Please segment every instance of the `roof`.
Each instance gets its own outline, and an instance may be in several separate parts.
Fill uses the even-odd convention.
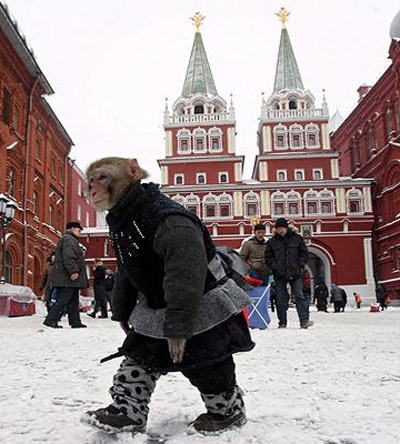
[[[274,92],[279,92],[283,90],[291,90],[295,89],[300,90],[304,90],[304,88],[294,53],[292,47],[287,29],[282,29],[277,63],[275,77],[274,88]]]
[[[208,95],[218,95],[216,87],[213,78],[210,66],[207,57],[200,32],[196,32],[191,53],[187,71],[182,92],[182,97],[188,98],[197,93],[202,93]]]
[[[0,2],[0,28],[7,38],[14,49],[25,66],[30,75],[35,78],[39,75],[39,82],[46,94],[53,94],[54,91],[40,68],[34,57],[33,52],[28,46],[24,36],[19,32],[17,23],[11,17],[7,6]]]
[[[41,98],[41,103],[44,109],[51,117],[56,125],[56,126],[61,133],[63,137],[67,140],[70,145],[74,146],[74,143],[66,130],[60,121],[50,105],[42,96]]]

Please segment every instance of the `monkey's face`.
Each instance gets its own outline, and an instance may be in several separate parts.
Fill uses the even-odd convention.
[[[112,188],[113,181],[112,172],[110,171],[110,167],[106,168],[99,168],[93,171],[91,175],[88,178],[88,185],[90,201],[96,209],[98,211],[103,211],[110,210],[114,204],[112,197],[112,193],[113,187]]]

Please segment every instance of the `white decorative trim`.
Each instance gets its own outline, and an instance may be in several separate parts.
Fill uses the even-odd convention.
[[[303,169],[295,169],[294,172],[294,180],[297,181],[304,181],[305,179],[305,170]],[[297,177],[297,173],[301,173],[302,176],[301,179],[298,179]]]
[[[207,184],[207,173],[203,172],[199,172],[197,173],[196,174],[196,183],[199,184]],[[199,181],[199,177],[200,177],[203,176],[204,178],[204,182],[200,183]]]
[[[229,173],[225,171],[218,173],[219,183],[229,183]],[[221,181],[221,177],[222,175],[226,175],[227,179],[226,181]]]
[[[276,171],[276,181],[281,182],[287,181],[287,170],[285,169],[280,169]],[[281,179],[279,177],[283,172],[284,177],[285,178]]]
[[[312,172],[313,174],[313,180],[323,180],[323,169],[321,168],[313,168]],[[315,177],[316,173],[320,173],[320,177],[318,178]]]
[[[175,174],[174,175],[174,185],[184,185],[185,183],[185,177],[183,173],[177,173]],[[177,184],[177,180],[180,176],[182,179],[182,183]]]

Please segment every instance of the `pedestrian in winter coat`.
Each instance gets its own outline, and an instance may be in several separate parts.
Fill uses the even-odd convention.
[[[357,309],[360,309],[361,307],[361,301],[362,303],[361,295],[359,293],[355,292],[353,294],[355,301]]]
[[[334,311],[335,313],[340,312],[343,305],[343,294],[342,290],[338,287],[336,285],[332,284],[331,291],[331,297],[330,302],[334,304]]]
[[[380,305],[382,311],[386,309],[387,309],[387,297],[388,293],[384,285],[380,283],[379,283],[376,288],[377,301]]]
[[[55,328],[62,328],[58,324],[63,314],[67,311],[69,323],[72,328],[78,328],[87,327],[80,321],[79,304],[79,289],[87,288],[88,283],[83,251],[79,243],[79,236],[83,228],[79,222],[69,222],[67,225],[67,231],[58,243],[56,249],[55,259],[50,278],[50,283],[51,287],[55,288],[58,294],[56,303],[52,306],[46,318],[43,323],[47,326]]]
[[[316,302],[318,311],[328,312],[327,307],[328,302],[329,292],[328,288],[324,282],[319,282],[315,288],[314,293],[314,303]]]
[[[309,321],[309,297],[303,293],[302,271],[307,263],[308,257],[308,251],[303,239],[293,227],[289,227],[288,222],[283,218],[279,218],[276,222],[274,235],[268,240],[265,252],[265,264],[272,269],[274,277],[276,289],[276,302],[279,324],[279,328],[286,328],[287,324],[288,295],[287,286],[289,284],[294,295],[296,307],[300,322],[300,328],[307,328],[311,325]]]
[[[93,283],[94,295],[94,303],[95,301],[94,309],[92,313],[88,313],[89,316],[95,318],[98,311],[100,310],[101,314],[100,318],[108,318],[107,303],[107,295],[105,283],[106,279],[106,268],[103,263],[100,259],[95,259],[94,264],[94,273],[93,271],[94,279]]]
[[[265,263],[265,249],[267,243],[265,239],[265,226],[260,223],[255,225],[254,226],[253,231],[254,235],[242,245],[240,252],[240,256],[246,263],[249,270],[248,275],[253,278],[258,279],[263,281],[263,285],[268,285],[268,269]]]
[[[343,288],[339,287],[342,293],[343,298],[342,300],[342,304],[341,311],[344,312],[345,310],[345,308],[347,304],[347,294],[345,290]]]
[[[55,258],[55,251],[53,251],[48,257],[46,260],[46,266],[45,270],[39,290],[44,293],[42,299],[45,304],[48,311],[49,311],[49,305],[51,300],[51,296],[52,288],[50,284],[50,276],[53,266]]]
[[[107,295],[107,299],[112,311],[112,294],[114,286],[115,278],[114,274],[111,270],[107,268],[106,270],[105,287]]]
[[[145,173],[139,176],[132,172],[132,182],[117,198],[107,195],[109,188],[102,185],[107,178],[107,162],[126,164],[121,173],[121,181],[125,170],[132,171],[137,162],[118,158],[101,160],[90,166],[87,174],[92,202],[109,202],[104,208],[110,209],[107,219],[118,265],[113,293],[112,320],[119,321],[127,336],[119,351],[125,357],[114,379],[114,383],[109,392],[113,400],[110,406],[87,413],[87,422],[101,429],[116,432],[143,432],[146,426],[150,399],[160,376],[170,371],[180,371],[199,390],[208,412],[201,415],[192,423],[196,431],[215,432],[246,422],[243,394],[236,381],[233,354],[240,351],[249,351],[254,347],[242,310],[251,303],[246,293],[227,276],[205,225],[192,213],[160,192],[159,187],[153,183],[143,184],[136,177],[145,178]]]

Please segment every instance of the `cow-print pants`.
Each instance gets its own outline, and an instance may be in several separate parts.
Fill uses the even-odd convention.
[[[219,416],[228,416],[240,413],[245,413],[242,390],[237,386],[235,376],[235,367],[232,356],[221,362],[197,369],[187,370],[182,371],[183,375],[187,377],[192,384],[198,388],[208,413]],[[113,400],[112,405],[133,420],[146,426],[148,416],[150,399],[161,373],[146,368],[132,358],[126,357],[122,362],[119,369],[113,379],[113,386],[108,390]]]

